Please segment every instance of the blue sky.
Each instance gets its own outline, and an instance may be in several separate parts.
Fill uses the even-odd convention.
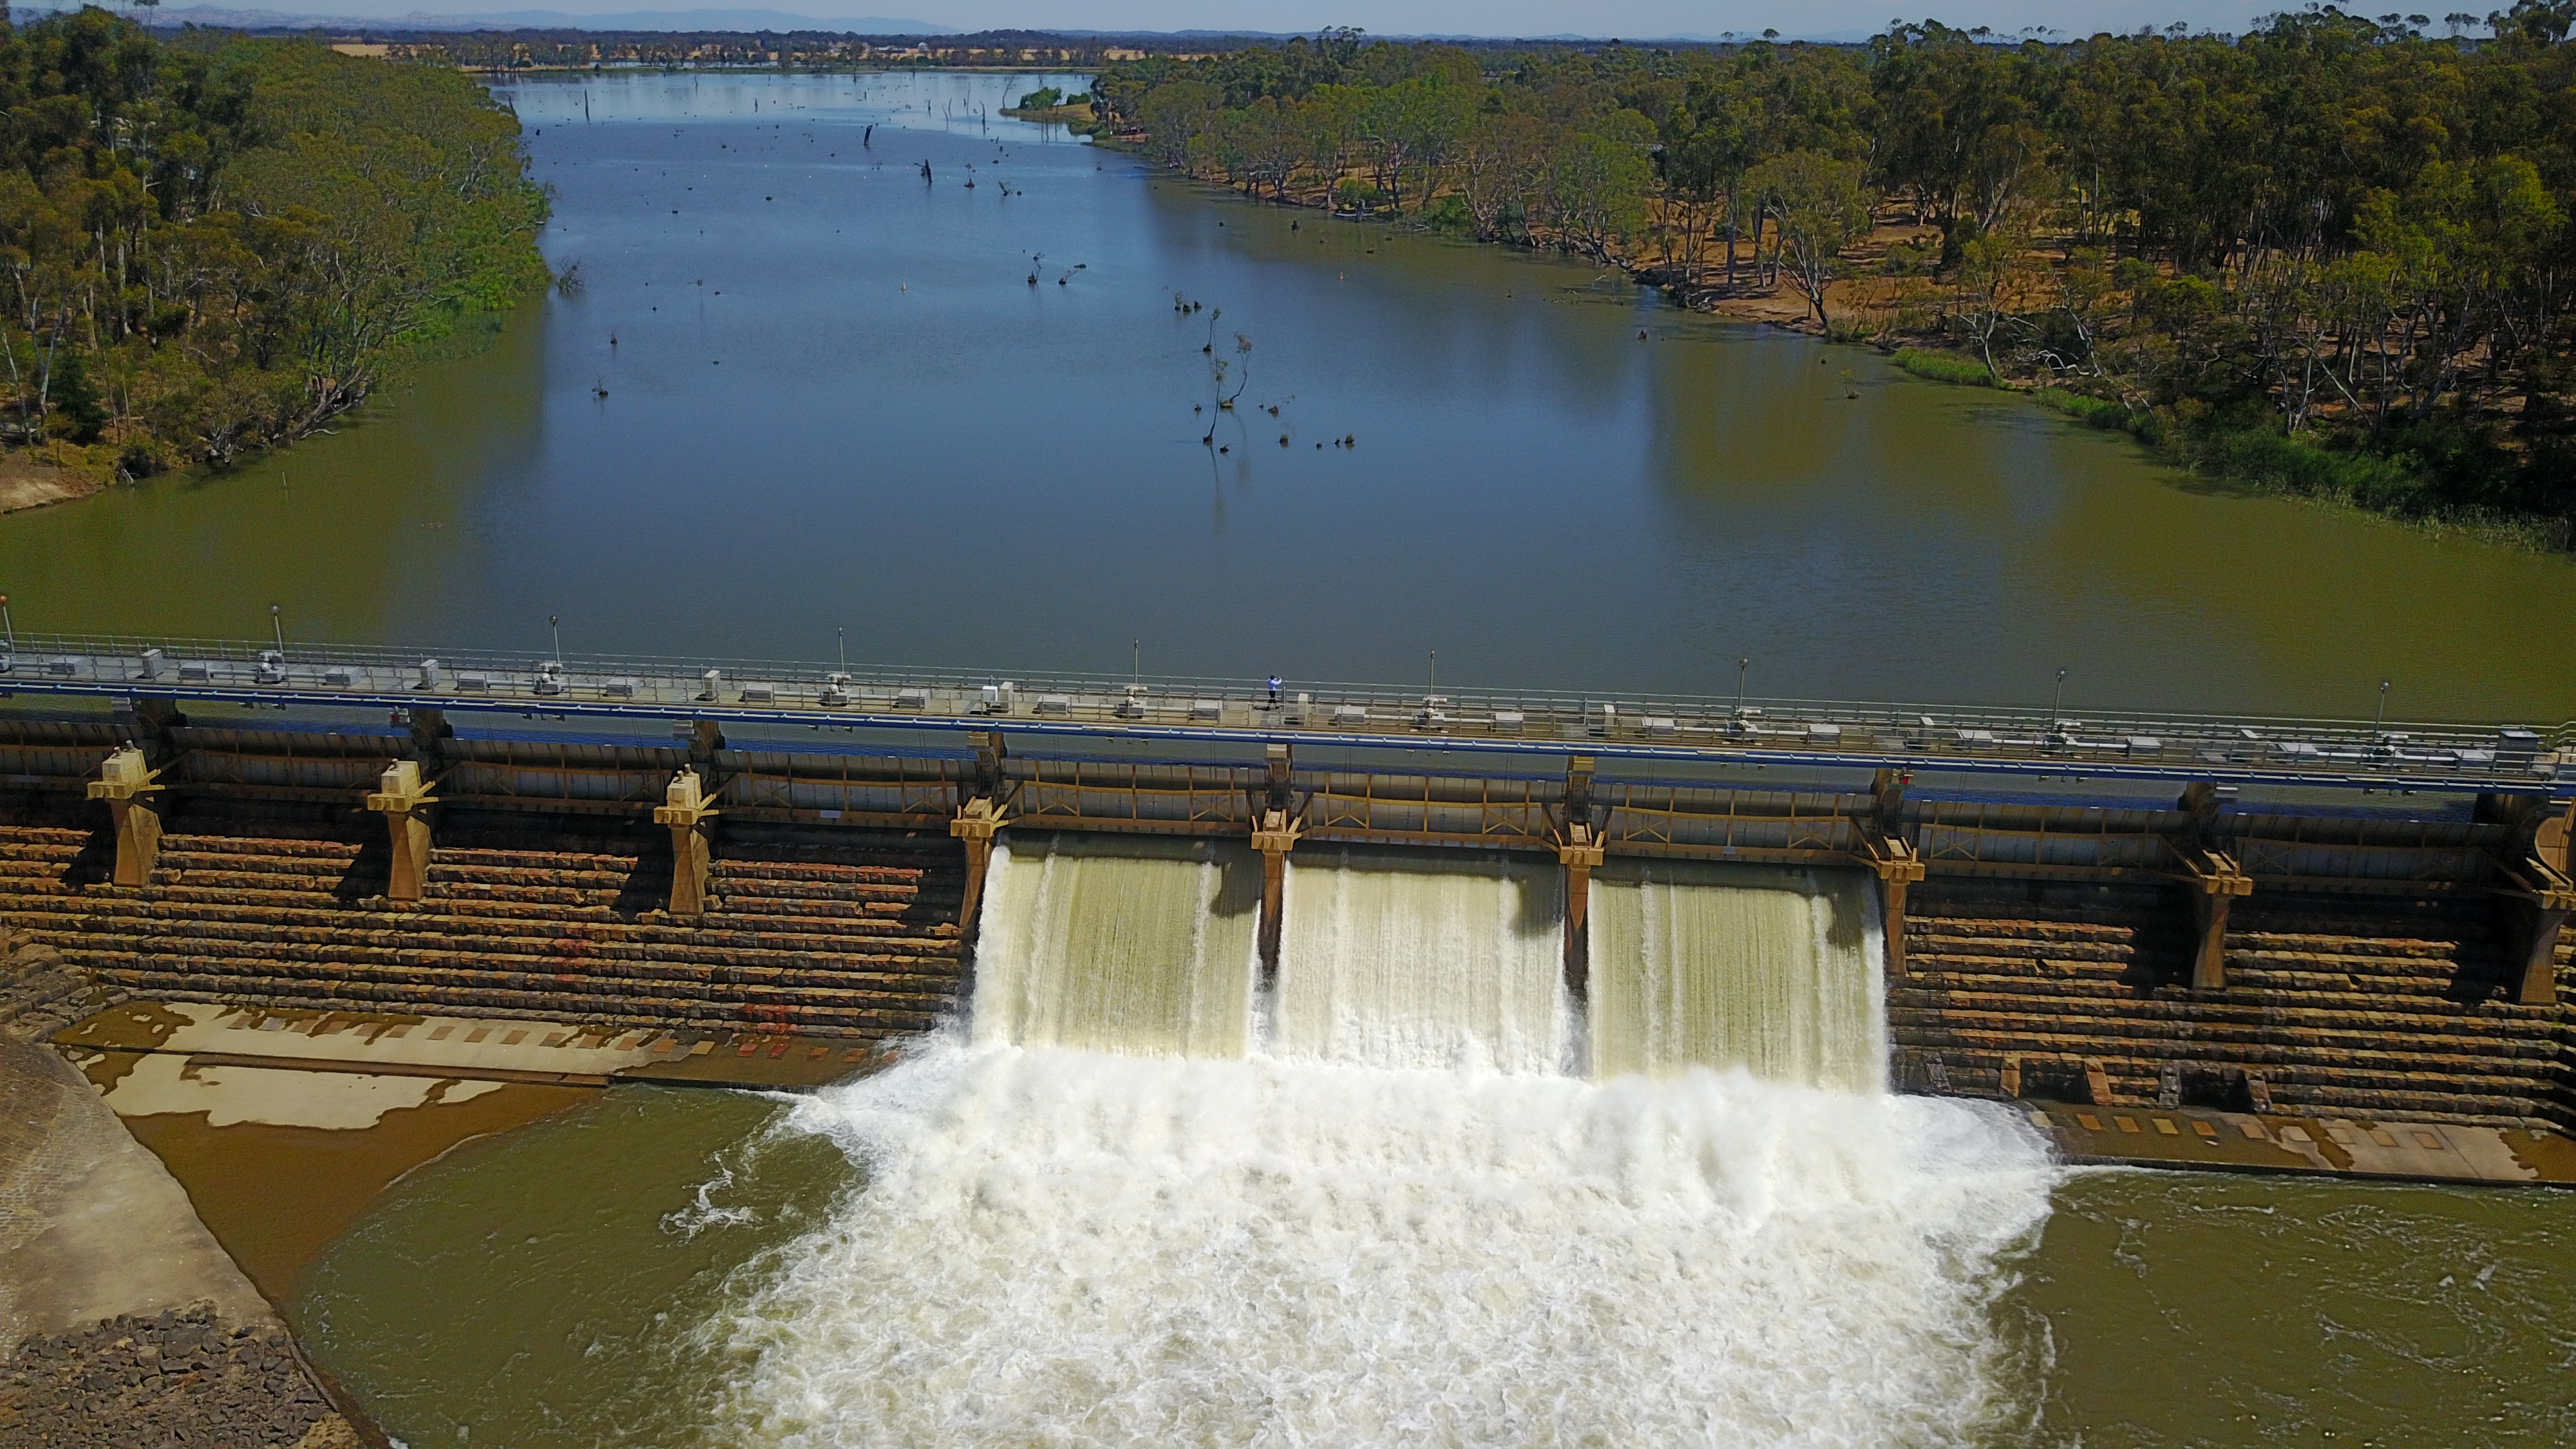
[[[1152,30],[1221,29],[1305,33],[1330,25],[1354,25],[1381,35],[1454,34],[1497,36],[1572,34],[1647,38],[1682,35],[1758,34],[1767,27],[1792,37],[1855,38],[1878,32],[1898,15],[2015,33],[2041,26],[2072,36],[2174,23],[2233,32],[2285,7],[2279,0],[1852,0],[1806,0],[1794,5],[1743,0],[1394,0],[956,0],[748,0],[738,8],[716,0],[164,0],[169,10],[196,3],[333,15],[480,14],[539,9],[571,13],[754,9],[825,17],[892,16],[958,29],[1001,27]]]

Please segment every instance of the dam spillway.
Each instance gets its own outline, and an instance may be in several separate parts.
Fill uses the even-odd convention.
[[[687,725],[505,709],[281,710],[138,696],[44,695],[0,710],[0,923],[110,994],[347,1019],[471,1013],[551,1020],[603,1035],[657,1032],[730,1061],[733,1046],[857,1063],[955,1013],[964,982],[1009,979],[1008,931],[978,939],[986,888],[1016,902],[1031,857],[1058,858],[1026,960],[1040,965],[1128,858],[1173,848],[1192,880],[1153,886],[1207,905],[1206,932],[1148,982],[1099,978],[1021,995],[1006,1031],[1145,1054],[1278,1052],[1320,1060],[1456,1064],[1463,1050],[1501,1071],[1593,1074],[1736,1066],[1783,1081],[1908,1092],[2093,1105],[2354,1113],[2544,1134],[2576,1125],[2569,1063],[2569,793],[2536,765],[2515,788],[2371,792],[2074,773],[2037,784],[1980,773],[1598,756],[1569,739],[1544,770],[1429,739],[1295,753],[1287,743],[1024,740],[1005,719],[964,735],[706,719]],[[1760,912],[1678,890],[1696,870],[1762,869],[1833,905],[1822,946],[1777,899]],[[1754,966],[1841,958],[1857,918],[1869,995],[1838,988],[1792,1010]],[[1483,977],[1440,977],[1428,964],[1473,935]],[[1447,883],[1370,878],[1391,860]],[[1729,955],[1731,934],[1782,948]]]
[[[1322,851],[1290,865],[1273,1011],[1275,1048],[1284,1054],[1381,1067],[1477,1067],[1524,1073],[1556,1071],[1568,1062],[1569,1014],[1560,967],[1558,886],[1554,872],[1539,862],[1485,852],[1406,853],[1344,849]]]
[[[1595,1072],[1665,1074],[1695,1066],[1744,1069],[1766,1079],[1854,1092],[1882,1091],[1887,1082],[1883,993],[1875,961],[1883,947],[1874,905],[1859,873],[1649,861],[1594,877],[1591,949],[1591,1057]]]
[[[995,851],[981,919],[972,1031],[975,1041],[1225,1060],[1252,1053],[1378,1068],[1488,1070],[1527,1075],[1672,1075],[1696,1067],[1744,1070],[1767,1081],[1864,1093],[1884,1089],[1887,1052],[1873,906],[1858,874],[1661,862],[1607,875],[1595,882],[1591,1010],[1574,1001],[1560,968],[1564,902],[1556,875],[1539,862],[1492,852],[1317,851],[1289,869],[1278,967],[1266,991],[1254,949],[1257,863],[1238,846],[1057,833]]]
[[[1251,1039],[1258,865],[1247,848],[1209,841],[1092,838],[1060,835],[1038,837],[997,849],[983,909],[973,1020],[977,1039],[1139,1054],[1221,1058],[1244,1056]]]

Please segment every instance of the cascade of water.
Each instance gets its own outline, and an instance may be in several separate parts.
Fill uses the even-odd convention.
[[[1992,1322],[2007,1257],[2027,1243],[2047,1210],[2047,1151],[2018,1115],[1988,1104],[1810,1091],[1700,1070],[1667,1081],[1369,1068],[1272,1056],[1227,1062],[933,1043],[889,1071],[804,1101],[793,1125],[832,1137],[865,1166],[868,1185],[753,1275],[706,1345],[745,1365],[711,1441],[801,1448],[1055,1444],[1943,1446],[2029,1441],[2035,1372]]]
[[[1880,944],[1873,898],[1857,873],[1669,861],[1618,862],[1595,874],[1589,917],[1592,1059],[1596,1073],[1669,1075],[1693,1066],[1742,1067],[1767,1080],[1855,1092],[1883,1090],[1886,1054]]]
[[[1853,885],[1778,872],[1610,871],[1593,894],[1594,990],[1615,1081],[1565,1072],[1559,883],[1553,865],[1488,855],[1301,851],[1288,879],[1287,925],[1266,1050],[1246,1053],[1259,870],[1235,848],[1022,839],[988,886],[973,1042],[933,1038],[888,1071],[803,1101],[792,1124],[837,1140],[868,1174],[827,1223],[760,1264],[702,1344],[744,1365],[713,1440],[799,1448],[1053,1443],[1963,1445],[2028,1438],[2035,1405],[2010,1385],[2038,1380],[1991,1322],[2003,1263],[2046,1217],[2048,1150],[2017,1115],[1992,1106],[1873,1094],[1877,1017],[1866,901]],[[1731,1063],[1832,1092],[1703,1069]]]
[[[1258,860],[1239,844],[1145,838],[1111,840],[1065,835],[1024,837],[993,852],[980,922],[973,1018],[977,1042],[1056,1046],[1136,1054],[1239,1058],[1247,1049],[1260,879]]]
[[[1386,1067],[1484,1066],[1515,1073],[1556,1072],[1565,1064],[1569,1011],[1562,984],[1560,887],[1554,863],[1496,853],[1329,851],[1308,847],[1291,860],[1285,891],[1285,920],[1270,1047],[1287,1055]]]

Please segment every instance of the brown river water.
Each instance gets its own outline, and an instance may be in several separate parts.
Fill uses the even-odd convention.
[[[587,284],[523,308],[480,356],[428,369],[325,437],[222,478],[172,478],[0,522],[0,577],[23,627],[253,636],[281,603],[290,636],[542,648],[551,613],[576,651],[827,657],[845,627],[856,659],[1119,671],[1135,638],[1153,672],[1407,679],[1436,648],[1444,681],[1723,693],[1745,655],[1758,693],[2035,702],[2066,667],[2068,704],[2365,714],[2390,678],[2392,717],[2576,716],[2570,564],[2198,483],[2016,400],[1918,382],[1866,351],[1682,315],[1595,268],[1248,205],[993,113],[1036,78],[680,76],[511,85],[558,213],[546,250]],[[2059,1169],[1985,1109],[1707,1081],[1667,1086],[945,1049],[890,1077],[804,1105],[740,1094],[625,1087],[455,1149],[395,1182],[318,1253],[307,1228],[271,1235],[269,1278],[302,1256],[291,1310],[324,1360],[408,1446],[1246,1442],[2546,1445],[2576,1438],[2576,1195]],[[1212,411],[1207,345],[1253,372],[1236,410]],[[261,1174],[327,1155],[275,1133],[255,1153]]]

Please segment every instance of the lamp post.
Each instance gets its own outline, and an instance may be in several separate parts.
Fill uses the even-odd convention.
[[[563,658],[560,643],[559,616],[550,615],[549,620],[552,648],[551,658],[560,665]]]
[[[272,616],[273,633],[276,647],[282,661],[284,657],[284,651],[282,629],[282,610],[280,604],[272,603],[270,611]]]
[[[1734,716],[1740,720],[1743,716],[1747,674],[1749,670],[1749,657],[1741,657],[1736,661],[1738,668],[1738,684],[1736,692]]]
[[[8,648],[11,653],[15,653],[14,623],[9,614],[9,596],[0,592],[0,629],[5,629]]]
[[[2061,667],[2055,673],[2055,684],[2050,715],[2050,729],[2057,729],[2062,721],[2062,703],[2063,691],[2068,672],[2067,668]]]
[[[2384,726],[2386,701],[2392,682],[2384,678],[2378,685],[2378,704],[2374,722],[2374,735],[2381,733]]]

